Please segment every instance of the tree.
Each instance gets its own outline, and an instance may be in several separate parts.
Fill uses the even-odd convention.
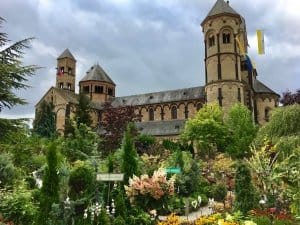
[[[92,122],[92,121],[90,113],[90,101],[88,97],[85,94],[81,93],[80,92],[78,99],[78,105],[76,108],[75,119],[78,125],[82,123],[83,124],[88,125],[86,126],[91,126]]]
[[[284,105],[283,106],[291,105],[296,103],[300,104],[300,89],[299,89],[294,93],[290,92],[292,91],[287,91],[282,94],[282,98],[280,99],[280,103]]]
[[[258,200],[256,196],[256,191],[252,183],[250,170],[245,163],[240,162],[237,167],[236,171],[235,180],[235,184],[234,188],[235,194],[235,199],[234,206],[236,211],[240,211],[245,214],[250,210],[255,208],[258,204]]]
[[[272,111],[272,115],[269,123],[268,123],[260,130],[260,134],[257,136],[265,136],[270,139],[277,138],[285,136],[299,136],[300,132],[300,105],[298,104],[288,106],[284,107],[280,107]]]
[[[124,132],[125,131],[128,124],[137,120],[138,116],[135,114],[133,106],[117,107],[113,107],[110,102],[108,102],[103,105],[103,120],[99,123],[103,139],[103,145],[102,149],[103,149],[106,155],[119,148]]]
[[[45,101],[44,100],[41,104],[40,108],[37,111],[35,119],[33,123],[33,132],[39,135],[39,136],[48,138],[53,137],[56,133],[56,124],[55,113],[53,112],[54,106],[52,103],[49,103]]]
[[[246,106],[240,104],[236,104],[232,106],[229,112],[228,117],[225,122],[226,125],[230,133],[231,140],[226,148],[226,152],[228,152],[232,157],[237,158],[242,158],[248,155],[250,149],[249,147],[256,135],[257,129],[251,117],[251,113]]]
[[[91,128],[84,124],[75,125],[77,124],[75,122],[74,129],[74,135],[69,137],[65,138],[65,141],[63,143],[63,152],[71,162],[73,162],[77,160],[85,160],[91,157],[91,156],[95,156],[99,155],[98,149],[100,141],[99,137],[96,132],[94,132]]]
[[[127,184],[128,184],[129,178],[133,176],[134,175],[138,175],[138,156],[133,142],[132,131],[134,128],[133,124],[128,124],[127,130],[126,130],[124,135],[123,142],[122,146],[123,152],[122,172],[124,173],[124,183]]]
[[[192,141],[196,147],[200,149],[200,152],[207,154],[211,157],[214,150],[224,150],[226,146],[228,138],[228,131],[226,127],[223,122],[223,113],[220,107],[216,104],[208,104],[199,110],[193,119],[189,119],[186,123],[182,135],[183,140],[187,142]]]
[[[50,218],[49,217],[53,203],[58,203],[59,199],[59,185],[58,164],[58,155],[56,145],[57,143],[54,142],[49,145],[47,155],[47,166],[45,169],[45,173],[43,179],[43,183],[40,194],[40,203],[39,210],[38,223],[36,224],[44,225],[42,224],[47,224],[47,222],[46,218]]]
[[[29,48],[29,45],[33,38],[29,38],[10,44],[9,40],[6,33],[0,31],[0,73],[1,77],[0,82],[0,113],[3,108],[7,108],[9,109],[16,105],[21,104],[21,105],[26,104],[26,101],[16,95],[15,90],[25,89],[29,87],[29,86],[25,84],[29,76],[33,75],[37,68],[37,67],[32,65],[28,66],[24,66],[21,60],[24,54],[23,50]],[[4,136],[8,132],[15,129],[22,122],[19,120],[14,120],[0,119],[0,136]],[[0,27],[5,20],[0,16]]]

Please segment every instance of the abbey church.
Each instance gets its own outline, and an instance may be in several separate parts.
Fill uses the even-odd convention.
[[[204,38],[205,52],[203,74],[205,78],[205,85],[188,88],[128,96],[115,96],[116,85],[110,77],[99,64],[91,66],[79,83],[79,91],[87,95],[91,102],[91,116],[95,127],[103,117],[103,103],[109,101],[115,107],[134,106],[135,112],[140,115],[140,121],[136,123],[138,130],[142,133],[164,138],[176,138],[183,128],[186,120],[193,117],[203,104],[217,102],[226,112],[233,105],[240,102],[251,110],[254,120],[261,125],[268,121],[271,110],[278,106],[279,95],[273,91],[257,79],[258,74],[257,70],[247,63],[247,59],[241,51],[241,46],[247,54],[247,39],[246,24],[244,18],[238,13],[225,0],[218,0],[201,23]],[[67,48],[57,59],[56,86],[50,88],[36,105],[38,111],[42,101],[52,102],[55,107],[57,130],[62,133],[67,119],[75,113],[78,102],[78,95],[75,91],[76,65],[76,59]]]

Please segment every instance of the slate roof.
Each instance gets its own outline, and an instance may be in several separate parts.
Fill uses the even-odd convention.
[[[180,133],[184,127],[186,120],[169,120],[167,121],[155,121],[139,122],[135,123],[136,126],[138,130],[141,134],[144,134],[156,136],[163,136],[176,135],[180,134]]]
[[[261,93],[274,94],[279,96],[278,94],[269,88],[261,82],[259,80],[255,79],[254,78],[253,84],[253,88],[256,94],[257,93]]]
[[[64,50],[64,52],[56,59],[70,58],[76,61],[74,57],[71,53],[68,48]]]
[[[99,64],[95,64],[87,71],[86,75],[82,78],[80,82],[85,81],[93,80],[94,81],[102,81],[110,83],[115,85],[115,84],[112,80],[107,74],[101,67]]]
[[[216,2],[205,18],[201,24],[202,26],[204,22],[205,22],[207,18],[215,16],[221,14],[230,14],[240,16],[239,13],[237,13],[229,4],[229,0],[228,3],[223,0],[217,0]]]
[[[181,89],[164,91],[151,93],[142,94],[129,96],[115,97],[112,101],[112,105],[116,107],[119,106],[132,105],[134,106],[150,104],[163,103],[186,100],[203,99],[204,97],[204,88],[203,86],[199,86],[197,87],[187,88]]]

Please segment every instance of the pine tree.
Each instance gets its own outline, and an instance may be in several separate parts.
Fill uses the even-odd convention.
[[[34,74],[38,67],[32,65],[28,66],[24,66],[21,60],[24,54],[23,50],[29,48],[29,45],[33,38],[29,38],[10,44],[6,33],[0,31],[0,77],[1,75],[0,84],[0,113],[3,108],[11,109],[14,105],[22,105],[27,104],[25,100],[17,96],[14,91],[22,89],[27,89],[29,86],[25,84],[28,77]],[[13,131],[17,130],[19,126],[22,122],[22,120],[16,120],[0,119],[0,137],[4,137],[9,131]],[[5,20],[1,17],[0,18],[0,29],[2,24]]]
[[[137,153],[133,142],[132,134],[134,127],[135,126],[131,123],[130,123],[127,128],[124,135],[122,147],[123,151],[123,158],[122,167],[122,171],[124,174],[124,183],[127,184],[128,184],[129,178],[133,176],[133,175],[137,175],[138,169]]]
[[[48,103],[45,101],[44,100],[41,104],[40,108],[37,111],[35,119],[33,123],[33,129],[34,133],[35,133],[42,137],[46,137],[48,138],[53,137],[56,133],[56,125],[55,114],[53,111],[54,107],[52,103]]]
[[[240,211],[245,214],[250,210],[255,208],[258,204],[258,200],[257,196],[256,191],[252,183],[250,170],[245,163],[239,163],[236,170],[235,181],[235,199],[234,206],[236,211]]]
[[[43,179],[43,185],[41,189],[40,196],[40,200],[39,213],[38,220],[37,224],[42,225],[47,224],[47,220],[45,219],[49,218],[53,202],[54,203],[58,203],[59,199],[59,185],[58,164],[58,157],[57,152],[56,143],[52,142],[48,148],[47,157],[47,165]]]
[[[78,125],[82,123],[83,124],[88,125],[86,126],[91,126],[92,122],[91,116],[90,113],[90,101],[88,97],[85,94],[81,93],[80,92],[78,99],[78,106],[77,106],[75,115],[76,121]]]

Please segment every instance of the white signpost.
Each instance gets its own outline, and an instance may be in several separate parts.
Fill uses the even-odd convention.
[[[97,174],[96,180],[99,181],[123,181],[124,177],[124,174],[122,173],[117,174],[109,173],[105,173],[101,174]]]

